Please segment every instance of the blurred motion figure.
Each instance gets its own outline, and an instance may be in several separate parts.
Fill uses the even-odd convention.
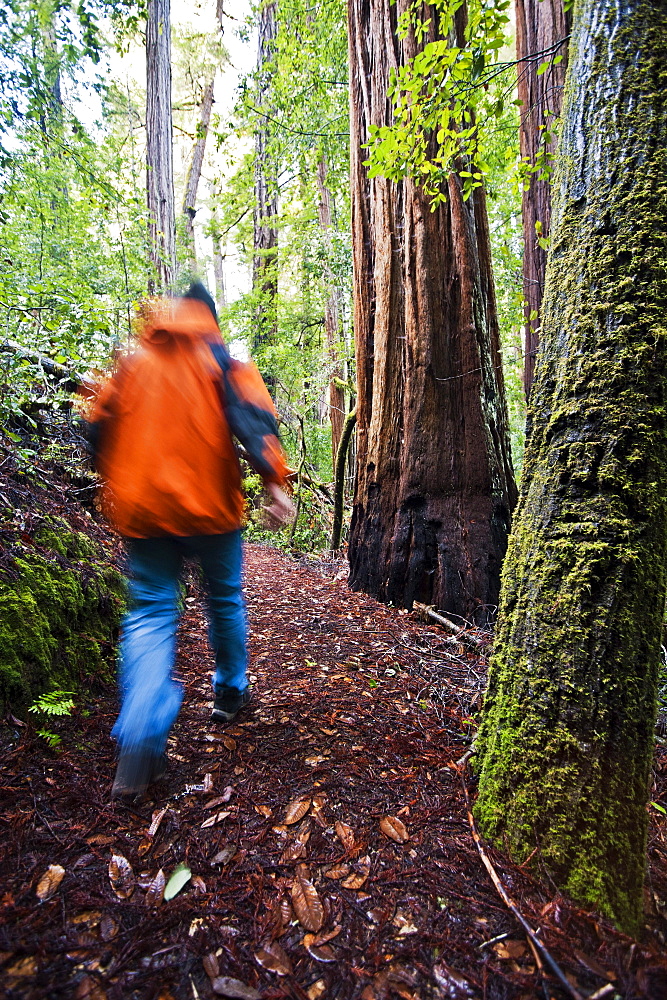
[[[131,800],[164,772],[166,740],[182,703],[182,687],[172,676],[179,609],[179,576],[185,556],[200,561],[207,589],[210,624],[209,638],[215,653],[213,721],[230,722],[250,698],[247,676],[247,628],[241,586],[241,520],[244,508],[240,467],[232,437],[239,439],[254,470],[260,474],[273,503],[265,509],[270,523],[278,527],[293,515],[293,504],[283,489],[288,471],[278,437],[275,408],[255,365],[232,360],[220,335],[214,302],[202,284],[196,282],[181,299],[161,300],[144,314],[139,349],[121,359],[117,371],[100,392],[92,412],[91,437],[102,482],[105,514],[125,539],[130,569],[130,608],[122,625],[120,679],[121,710],[112,733],[119,745],[119,758],[111,797]]]

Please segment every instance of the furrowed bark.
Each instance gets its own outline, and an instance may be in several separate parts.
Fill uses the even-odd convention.
[[[364,165],[370,124],[389,124],[391,112],[386,96],[390,70],[418,51],[414,37],[398,42],[395,22],[407,5],[403,0],[349,0],[351,82],[351,152],[354,308],[358,388],[357,415],[357,481],[349,548],[351,587],[408,608],[415,599],[480,623],[488,619],[495,608],[515,491],[510,454],[484,195],[480,188],[464,203],[458,178],[450,177],[447,202],[432,212],[429,200],[410,179],[396,184],[381,177],[369,179]],[[437,13],[425,6],[425,17],[432,17],[430,38],[434,37]]]
[[[164,291],[173,284],[176,265],[173,167],[172,142],[170,0],[148,0],[148,12],[146,34],[147,83],[146,104],[147,162],[147,204],[149,216],[149,243],[151,260],[154,266],[154,277],[149,280],[149,292]]]
[[[522,862],[538,847],[540,865],[564,891],[610,915],[626,932],[637,933],[641,924],[647,824],[646,807],[656,708],[667,539],[667,439],[665,432],[667,366],[667,0],[580,0],[575,12],[552,222],[552,241],[545,292],[542,340],[529,413],[530,430],[520,502],[505,564],[496,645],[477,745],[481,788],[476,810],[482,831]]]
[[[543,135],[554,127],[561,113],[568,49],[567,37],[571,26],[571,17],[564,12],[563,0],[516,0],[516,39],[518,66],[518,97],[520,101],[520,150],[522,159],[533,166],[541,146],[552,156],[555,150],[555,140],[544,144]],[[524,387],[527,398],[532,383],[539,340],[539,332],[547,253],[538,240],[549,235],[551,212],[551,185],[549,180],[538,180],[538,173],[530,176],[530,183],[522,198],[522,215],[524,238],[523,283],[525,306]],[[538,75],[538,70],[545,60],[551,63],[545,72]],[[563,59],[556,65],[553,60],[559,57]],[[542,226],[539,234],[536,229],[536,223]]]

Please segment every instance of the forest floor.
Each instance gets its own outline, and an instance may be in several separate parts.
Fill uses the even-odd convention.
[[[246,592],[251,630],[253,701],[228,728],[210,723],[210,663],[202,601],[192,585],[180,631],[179,668],[187,693],[169,748],[170,768],[144,804],[131,808],[109,802],[115,751],[109,733],[117,710],[113,691],[84,703],[61,725],[62,749],[51,752],[30,726],[7,716],[2,731],[0,981],[8,998],[75,998],[79,1000],[194,1000],[218,995],[251,998],[312,1000],[469,998],[530,1000],[574,996],[540,969],[518,921],[502,902],[480,859],[468,822],[464,785],[474,786],[465,758],[484,681],[485,657],[453,642],[436,626],[347,590],[342,564],[302,563],[268,548],[249,545],[246,550]],[[664,960],[667,838],[652,810],[647,901],[648,931],[640,944],[614,931],[607,922],[570,904],[550,884],[487,849],[500,879],[581,996],[667,998],[667,964]],[[667,747],[658,750],[652,798],[667,803]],[[188,867],[191,878],[169,902],[161,898],[164,882],[181,863]]]

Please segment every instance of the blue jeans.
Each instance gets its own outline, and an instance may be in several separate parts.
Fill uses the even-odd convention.
[[[247,685],[247,628],[241,586],[241,532],[235,531],[226,534],[203,536],[126,539],[131,575],[129,583],[130,610],[123,621],[120,652],[121,711],[112,732],[122,751],[140,748],[160,754],[164,751],[169,731],[177,716],[183,697],[182,686],[172,676],[175,657],[176,635],[179,613],[179,578],[184,557],[195,557],[201,564],[207,588],[210,623],[209,640],[215,652],[214,688],[227,687],[243,690]]]

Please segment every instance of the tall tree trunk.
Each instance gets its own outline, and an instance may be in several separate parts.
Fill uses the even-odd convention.
[[[531,426],[520,503],[506,561],[496,644],[478,743],[480,786],[477,814],[483,831],[523,861],[538,848],[540,867],[577,900],[596,906],[632,934],[640,929],[647,825],[646,806],[656,707],[667,544],[667,438],[664,433],[667,386],[667,276],[667,0],[579,0],[571,49],[552,223],[552,239],[545,294],[542,340],[529,416]]]
[[[195,258],[194,220],[196,213],[196,200],[203,164],[212,108],[214,99],[215,71],[204,90],[200,107],[200,116],[196,140],[190,165],[187,174],[183,204],[183,212],[185,216],[187,237],[193,262]],[[217,0],[216,15],[220,34],[223,30],[224,0]]]
[[[544,135],[554,128],[554,119],[560,118],[568,51],[567,38],[570,28],[570,17],[565,15],[563,0],[516,0],[516,43],[519,62],[518,79],[518,97],[521,102],[520,139],[521,157],[531,165],[535,165],[540,149],[553,157],[556,141],[544,142]],[[539,343],[539,331],[547,253],[538,240],[548,237],[551,214],[551,186],[549,180],[538,180],[538,173],[530,175],[530,186],[523,193],[522,213],[524,237],[523,283],[525,308],[524,390],[528,398],[534,374],[535,360]],[[558,57],[563,59],[556,65],[552,62],[546,71],[538,75],[540,64]]]
[[[195,258],[194,219],[197,211],[196,206],[197,193],[202,170],[212,107],[213,103],[215,78],[213,77],[208,83],[205,89],[200,106],[200,116],[196,141],[187,175],[183,203],[183,210],[186,222],[186,231],[192,257]]]
[[[336,466],[338,451],[345,418],[345,393],[340,383],[343,376],[343,369],[340,358],[341,324],[341,291],[336,285],[333,275],[328,267],[326,275],[328,291],[324,317],[325,334],[331,374],[328,393],[329,414],[332,434],[332,468]],[[331,193],[326,183],[327,173],[326,159],[323,154],[319,160],[317,168],[317,182],[319,195],[318,210],[318,219],[326,240],[330,240],[329,235],[332,223]]]
[[[213,259],[216,295],[216,299],[219,312],[227,306],[227,298],[224,267],[225,256],[223,252],[221,240],[217,235],[213,235],[214,255]]]
[[[41,28],[44,79],[47,89],[50,93],[48,103],[43,109],[40,124],[44,132],[47,126],[47,119],[62,121],[63,106],[61,84],[61,58],[58,48],[56,22],[56,3],[51,3],[44,9],[44,21]]]
[[[151,260],[154,266],[154,275],[149,282],[149,292],[166,290],[173,284],[176,264],[172,137],[170,11],[170,0],[148,0],[146,42],[147,87],[146,98],[147,166],[147,204],[149,216],[149,244]]]
[[[277,333],[277,260],[278,232],[275,224],[278,212],[276,171],[269,154],[269,134],[268,121],[260,119],[255,136],[255,189],[253,287],[258,302],[255,313],[255,347],[274,341]],[[257,74],[257,100],[260,111],[270,112],[272,79],[274,74],[275,44],[277,29],[277,0],[264,0],[259,12]]]
[[[358,388],[357,413],[357,480],[349,547],[352,587],[408,608],[416,599],[475,621],[487,620],[496,604],[515,491],[511,461],[484,195],[480,188],[464,203],[459,178],[451,176],[447,201],[432,212],[428,197],[409,180],[396,184],[378,176],[369,181],[364,164],[370,124],[380,126],[391,121],[386,94],[390,72],[418,50],[414,38],[398,41],[395,24],[409,0],[349,0],[351,87],[351,153],[354,308]],[[425,8],[432,39],[437,19],[435,8]]]

